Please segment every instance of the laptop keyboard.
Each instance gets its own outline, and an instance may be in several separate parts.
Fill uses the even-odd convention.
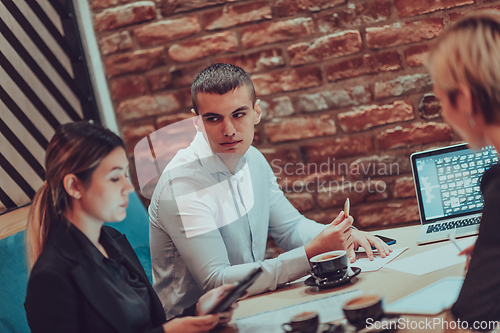
[[[427,234],[437,232],[464,227],[479,224],[480,220],[480,216],[466,218],[459,220],[452,221],[448,222],[440,223],[429,225],[426,232]]]

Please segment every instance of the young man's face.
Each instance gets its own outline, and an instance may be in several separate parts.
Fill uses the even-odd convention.
[[[198,122],[198,126],[202,131],[206,132],[206,137],[212,150],[218,154],[232,153],[240,156],[244,155],[252,143],[254,135],[254,125],[259,122],[261,113],[260,105],[260,101],[257,101],[254,106],[247,86],[243,85],[222,95],[216,94],[198,93],[197,98],[197,104],[202,123]],[[199,127],[203,126],[204,130]]]

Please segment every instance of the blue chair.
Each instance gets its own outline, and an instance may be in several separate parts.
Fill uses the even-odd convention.
[[[28,277],[28,273],[25,253],[24,230],[6,238],[0,240],[0,333],[28,333],[30,332],[26,319],[24,307]],[[149,218],[147,212],[135,191],[129,197],[129,205],[127,209],[127,216],[124,221],[117,223],[106,223],[126,235],[129,241],[136,252],[151,282],[152,280],[152,274],[149,243]]]

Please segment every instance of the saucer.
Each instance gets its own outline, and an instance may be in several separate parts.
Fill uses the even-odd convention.
[[[324,288],[331,288],[339,286],[348,282],[353,278],[358,275],[361,271],[361,269],[357,267],[351,267],[353,273],[345,277],[335,280],[332,281],[328,280],[317,282],[314,276],[309,277],[309,278],[304,281],[305,285],[313,287],[317,287],[321,289]]]

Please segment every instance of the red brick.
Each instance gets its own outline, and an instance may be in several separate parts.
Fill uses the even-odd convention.
[[[381,48],[385,48],[398,45],[418,42],[434,38],[444,31],[444,20],[441,18],[428,18],[410,22],[399,22],[389,25],[378,27],[374,27],[366,28],[366,38],[367,46],[372,49]]]
[[[177,88],[185,86],[190,86],[196,77],[198,73],[208,65],[207,63],[200,64],[181,66],[174,65],[167,68],[156,69],[151,72],[147,73],[146,77],[149,82],[150,86],[153,91],[164,89],[170,89]]]
[[[146,70],[161,65],[165,63],[165,56],[163,47],[159,47],[151,49],[142,50],[111,56],[105,60],[105,66],[108,78],[111,78],[121,74],[136,72]]]
[[[420,101],[419,106],[419,111],[422,118],[427,119],[431,119],[440,118],[442,115],[441,108],[441,104],[437,98],[431,93],[423,95]]]
[[[314,206],[314,201],[311,193],[289,193],[291,194],[286,194],[286,197],[295,208],[300,212],[304,212],[310,210],[315,207]]]
[[[428,90],[432,88],[432,80],[428,74],[415,74],[411,75],[401,76],[395,79],[387,81],[379,81],[374,84],[374,95],[375,99],[381,99],[389,97],[394,97],[400,96],[406,94],[413,94],[422,92]]]
[[[412,46],[405,50],[404,55],[405,53],[405,58],[408,65],[413,67],[416,66],[420,66],[424,64],[424,62],[425,58],[428,53],[430,47],[426,44],[422,45],[420,45]]]
[[[278,142],[303,139],[306,138],[333,135],[336,133],[335,123],[331,115],[322,115],[317,117],[296,117],[292,118],[276,119],[265,124],[264,127],[265,132],[270,142]]]
[[[134,1],[132,0],[89,0],[89,4],[91,9],[93,10],[98,9],[103,9],[118,5],[124,4]]]
[[[348,30],[335,34],[323,36],[311,42],[304,42],[290,45],[287,49],[290,60],[290,65],[294,66],[314,62],[318,62],[358,52],[362,49],[362,41],[359,31],[355,30]]]
[[[211,55],[235,51],[238,45],[238,41],[234,33],[235,32],[227,31],[211,35],[207,35],[193,40],[172,45],[169,49],[168,52],[170,56],[174,61],[185,62],[196,60]]]
[[[118,118],[123,121],[128,120],[143,118],[148,116],[159,115],[166,113],[171,113],[176,110],[179,109],[180,105],[175,94],[164,93],[161,94],[149,96],[144,96],[129,100],[120,103],[116,111]]]
[[[260,148],[258,147],[262,142],[262,138],[261,131],[258,129],[261,127],[254,127],[254,137],[252,143],[255,147]]]
[[[134,3],[105,10],[95,15],[94,20],[94,27],[96,31],[101,32],[99,31],[109,30],[135,23],[143,22],[152,19],[156,17],[156,7],[154,1],[139,1]]]
[[[322,77],[320,69],[315,67],[310,67],[306,68],[299,68],[287,71],[275,72],[253,75],[251,78],[255,87],[257,95],[267,95],[278,92],[297,90],[321,85],[322,81]]]
[[[357,29],[362,26],[375,24],[386,20],[390,17],[391,9],[391,3],[387,0],[373,0],[363,3],[351,3],[347,6],[333,13],[322,14],[318,16],[318,30],[323,34],[331,34],[342,30]]]
[[[409,199],[402,202],[393,202],[384,204],[362,205],[357,211],[357,216],[356,220],[359,225],[364,228],[376,227],[377,228],[387,226],[419,221],[419,217],[418,206],[416,200]]]
[[[362,157],[355,160],[349,165],[349,176],[354,179],[387,176],[397,176],[403,173],[407,173],[411,172],[411,168],[408,156],[398,155],[372,155],[374,156]]]
[[[136,75],[132,76],[122,77],[115,80],[111,81],[110,85],[111,89],[111,95],[114,100],[123,99],[140,95],[144,94],[147,90],[145,79],[141,76]]]
[[[283,53],[281,49],[269,49],[263,51],[253,52],[253,53],[234,56],[227,57],[217,58],[217,62],[229,63],[240,67],[246,71],[247,73],[251,73],[261,71],[268,71],[275,68],[283,66],[286,63],[283,57]]]
[[[164,43],[192,35],[200,31],[201,29],[197,16],[189,16],[177,19],[165,20],[160,21],[141,26],[141,27],[134,29],[134,34],[138,41],[143,46],[148,46],[153,44]]]
[[[261,1],[255,2],[231,5],[226,5],[218,10],[204,13],[201,19],[206,30],[211,30],[222,29],[239,25],[250,22],[255,22],[272,18],[272,12],[267,1]]]
[[[314,33],[314,23],[312,18],[306,18],[301,17],[285,21],[270,22],[260,23],[244,29],[241,33],[241,42],[244,48],[250,48],[266,44],[274,43],[282,41],[287,41],[310,35]]]
[[[365,203],[371,196],[371,201],[376,200],[383,200],[388,197],[387,186],[384,181],[367,181],[367,182],[359,180],[355,181],[351,181],[343,177],[341,181],[332,181],[324,183],[324,187],[319,189],[317,199],[318,203],[321,208],[338,207],[344,205],[346,198],[350,198],[350,204],[355,205]]]
[[[300,160],[300,155],[299,151],[295,149],[281,148],[278,149],[274,148],[261,148],[260,151],[265,157],[273,169],[278,166],[282,166],[286,164],[297,164]]]
[[[281,167],[277,164],[273,164],[273,169],[277,178],[278,183],[285,193],[294,193],[302,191],[306,191],[309,193],[315,193],[329,184],[342,181],[342,177],[335,172],[340,172],[343,170],[335,170],[335,165],[332,165],[330,160],[321,164],[311,163],[305,164],[301,163],[291,164],[286,164]],[[321,172],[316,172],[317,169]]]
[[[125,142],[129,145],[134,145],[148,135],[155,131],[155,127],[151,124],[141,125],[133,124],[129,124],[122,127]]]
[[[326,140],[315,143],[304,145],[301,148],[307,163],[314,162],[321,162],[330,158],[353,156],[371,152],[374,148],[372,138],[368,136],[348,136],[350,137],[337,138],[333,140]]]
[[[190,87],[187,87],[187,88],[179,90],[177,93],[178,98],[182,105],[183,105],[187,107],[192,108],[191,90]]]
[[[427,123],[414,123],[405,127],[399,126],[389,129],[383,131],[376,136],[376,139],[379,149],[390,149],[418,144],[452,140],[453,136],[451,127],[443,123],[429,122]]]
[[[401,67],[400,60],[397,52],[393,51],[389,52],[370,55],[367,54],[362,56],[341,61],[327,67],[326,70],[327,77],[329,81],[334,81],[369,74],[399,70]]]
[[[166,126],[182,121],[193,117],[191,112],[187,113],[178,113],[180,114],[162,116],[158,117],[156,121],[156,126],[159,130],[160,129]]]
[[[208,7],[224,3],[224,0],[192,0],[188,1],[184,0],[157,0],[158,6],[161,10],[162,15],[165,17],[171,16],[172,14],[181,12],[190,11],[196,9]]]
[[[468,8],[466,7],[461,10],[458,12],[454,12],[449,14],[450,18],[450,20],[452,23],[459,19],[460,18],[465,14],[470,12],[479,11],[490,9],[500,10],[500,5],[496,5],[473,8]],[[490,0],[484,0],[484,2],[490,2]]]
[[[400,17],[404,17],[413,16],[436,11],[474,3],[474,0],[427,0],[423,1],[407,0],[395,0],[395,6],[397,10]]]
[[[330,8],[344,4],[348,1],[346,0],[277,0],[274,4],[274,9],[275,13],[279,16],[288,16],[293,15],[297,13],[308,12],[315,12]]]
[[[416,196],[415,188],[414,184],[413,177],[409,176],[411,177],[403,177],[396,179],[394,190],[394,197],[397,198],[408,198],[412,197],[415,198]]]
[[[371,93],[369,88],[361,85],[362,86],[355,86],[344,89],[336,90],[321,91],[313,94],[303,94],[298,96],[297,101],[298,110],[302,112],[312,112],[331,109],[336,109],[351,106],[355,106],[365,104],[371,102]]]
[[[262,119],[267,120],[279,117],[282,117],[291,115],[294,113],[294,109],[291,100],[289,96],[281,96],[270,99],[266,100],[261,100]]]
[[[102,38],[99,42],[99,47],[102,55],[106,55],[117,52],[122,51],[128,50],[128,49],[132,48],[132,40],[129,32],[127,30],[122,32],[116,33],[106,37]]]
[[[410,102],[396,101],[391,105],[378,105],[364,106],[352,111],[350,111],[338,114],[338,120],[341,127],[344,132],[356,132],[368,129],[373,127],[390,123],[401,122],[409,120],[414,118],[412,106]]]

